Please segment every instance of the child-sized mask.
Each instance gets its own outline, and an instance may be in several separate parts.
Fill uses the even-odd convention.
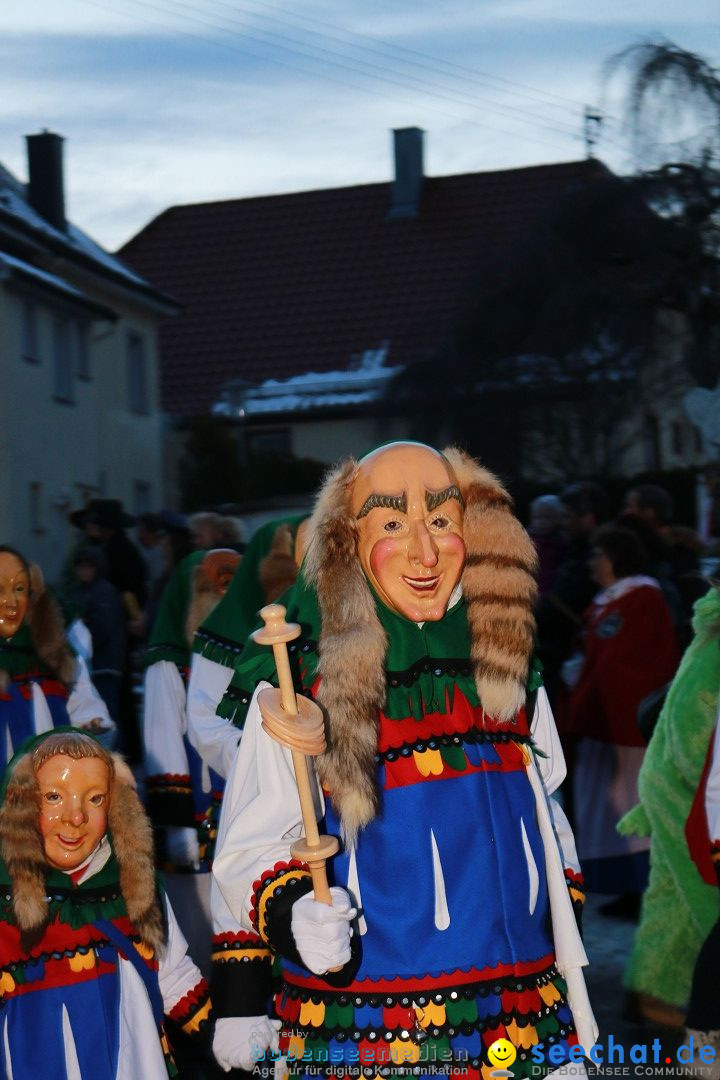
[[[27,612],[30,595],[30,584],[27,571],[18,557],[9,551],[1,551],[0,556],[0,637],[7,639],[12,638],[22,624]]]
[[[107,830],[107,809],[110,781],[110,771],[105,761],[98,757],[74,758],[64,754],[55,754],[38,768],[36,776],[40,791],[40,830],[48,863],[55,868],[68,872],[77,868],[92,854]]]
[[[352,508],[357,520],[359,558],[365,574],[385,604],[413,622],[436,621],[444,616],[452,593],[461,576],[466,555],[463,537],[463,503],[456,482],[445,460],[437,451],[421,444],[399,443],[375,451],[361,461],[354,486]]]

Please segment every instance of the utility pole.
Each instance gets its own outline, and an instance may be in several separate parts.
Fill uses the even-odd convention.
[[[600,111],[586,105],[584,113],[584,138],[586,150],[586,156],[589,160],[594,157],[594,148],[599,138],[603,122],[603,116]]]

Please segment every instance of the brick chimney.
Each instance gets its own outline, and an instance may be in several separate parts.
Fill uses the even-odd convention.
[[[423,141],[424,131],[416,127],[393,130],[395,175],[392,190],[392,200],[388,218],[410,218],[418,216],[423,182]]]
[[[26,136],[29,180],[27,189],[29,205],[50,224],[61,231],[66,229],[63,169],[63,137],[45,130],[38,134]]]

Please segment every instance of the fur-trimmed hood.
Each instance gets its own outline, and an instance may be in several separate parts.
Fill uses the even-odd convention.
[[[159,954],[164,944],[163,920],[156,892],[152,828],[135,789],[135,781],[129,768],[119,755],[108,753],[88,735],[70,729],[58,729],[35,741],[29,750],[17,756],[10,767],[0,813],[0,853],[7,869],[12,889],[14,911],[23,947],[27,952],[39,941],[48,924],[49,906],[46,894],[46,879],[51,870],[46,858],[39,826],[40,792],[36,776],[38,757],[48,739],[53,739],[53,753],[67,753],[73,757],[98,757],[109,765],[111,777],[108,805],[108,829],[120,872],[120,887],[130,920],[143,941]]]
[[[63,616],[57,601],[46,589],[42,572],[36,564],[30,564],[31,595],[27,618],[35,649],[38,655],[67,687],[71,687],[75,680],[76,661],[66,637]]]
[[[242,556],[232,548],[216,548],[206,552],[199,563],[195,566],[192,577],[191,590],[185,622],[185,636],[188,646],[192,648],[195,633],[217,606],[225,594],[234,575],[242,560]]]
[[[258,575],[267,603],[272,603],[284,592],[293,585],[297,577],[298,567],[295,557],[295,537],[288,523],[282,523],[275,531],[269,551],[261,561],[258,568]]]
[[[39,660],[52,675],[69,689],[74,684],[76,677],[76,660],[67,640],[63,615],[55,598],[46,589],[42,572],[37,564],[27,562],[12,549],[3,548],[19,558],[28,569],[30,588],[29,602],[25,619],[15,635],[9,641],[10,645],[18,645],[34,652]],[[3,669],[3,659],[0,655],[0,668]],[[0,678],[5,672],[0,669]]]
[[[321,780],[332,792],[348,841],[378,812],[379,794],[375,783],[378,717],[386,696],[385,665],[387,641],[377,613],[375,599],[358,559],[358,529],[352,510],[352,495],[359,464],[350,457],[327,476],[309,523],[305,576],[316,589],[321,618],[318,671],[321,678],[317,699],[327,714],[327,751],[317,760]],[[512,500],[498,479],[465,453],[452,447],[442,454],[465,502],[463,533],[467,555],[461,581],[468,612],[474,678],[481,705],[488,715],[511,722],[523,704],[535,630],[534,615],[536,555],[531,539],[512,512]]]

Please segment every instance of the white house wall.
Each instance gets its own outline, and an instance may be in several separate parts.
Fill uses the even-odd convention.
[[[93,322],[89,329],[90,380],[74,378],[74,402],[57,401],[54,392],[52,302],[37,304],[40,362],[32,364],[23,358],[23,311],[21,293],[0,286],[0,542],[11,543],[40,564],[49,580],[54,580],[77,533],[67,521],[69,510],[81,507],[92,494],[121,499],[128,510],[143,509],[138,500],[158,509],[163,504],[156,341],[153,319],[112,305],[121,317],[117,323]],[[128,407],[126,336],[130,328],[141,335],[146,344],[148,399],[148,412],[144,415],[133,414]]]

